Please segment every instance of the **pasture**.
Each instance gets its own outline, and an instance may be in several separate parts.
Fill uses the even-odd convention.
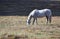
[[[45,17],[43,18],[38,18],[38,25],[35,25],[37,24],[27,26],[26,24],[27,16],[0,16],[0,39],[60,39],[60,17],[58,16],[56,16],[52,17],[52,23],[47,25],[46,22],[46,18]],[[45,20],[44,21],[44,19],[45,19]],[[32,20],[31,19],[31,21],[32,21]]]

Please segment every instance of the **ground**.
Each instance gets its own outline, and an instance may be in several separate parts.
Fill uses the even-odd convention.
[[[43,18],[38,18],[38,25],[36,25],[36,22],[33,26],[32,24],[28,26],[26,24],[27,16],[0,16],[0,39],[60,39],[60,17],[58,16],[56,16],[52,17],[52,23],[47,25],[46,22],[46,18],[45,17]],[[31,21],[32,21],[32,20],[31,19]]]

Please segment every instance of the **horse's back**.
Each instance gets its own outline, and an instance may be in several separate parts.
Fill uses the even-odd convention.
[[[49,9],[41,9],[43,10],[38,10],[37,12],[38,16],[43,16],[43,17],[47,15],[48,16],[52,15],[51,14],[51,10]]]
[[[43,9],[41,10],[35,9],[28,15],[30,16],[39,17],[43,16],[43,17],[47,15],[47,16],[50,15],[51,15],[51,10],[49,9]]]

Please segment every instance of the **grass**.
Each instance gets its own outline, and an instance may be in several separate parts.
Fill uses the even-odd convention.
[[[23,39],[60,39],[60,17],[54,16],[56,17],[52,17],[52,23],[47,25],[46,22],[46,18],[45,17],[43,18],[38,18],[38,24],[40,25],[35,25],[37,24],[28,26],[26,24],[27,16],[0,16],[0,39],[3,39],[4,37],[7,39],[7,38],[10,39],[18,39],[16,38],[20,39],[18,38]],[[31,19],[31,21],[32,21],[32,20]],[[5,36],[6,36],[7,37],[5,37]]]

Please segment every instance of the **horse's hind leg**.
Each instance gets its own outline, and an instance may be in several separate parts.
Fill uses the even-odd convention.
[[[48,25],[48,16],[46,16],[47,22]]]

